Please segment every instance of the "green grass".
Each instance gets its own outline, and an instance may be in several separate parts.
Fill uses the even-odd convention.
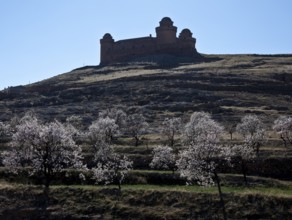
[[[218,189],[214,186],[210,187],[205,187],[194,185],[190,186],[170,185],[160,185],[141,184],[137,185],[122,185],[122,190],[131,191],[143,190],[144,191],[159,191],[163,192],[167,191],[180,192],[207,193],[218,193]],[[245,194],[243,195],[250,194],[255,194],[269,196],[274,196],[281,197],[292,198],[292,188],[291,186],[284,188],[260,187],[240,187],[222,186],[222,193]],[[58,186],[52,186],[52,188],[62,188],[66,187],[73,188],[77,188],[85,190],[97,190],[109,188],[118,188],[114,185],[107,185],[109,186],[101,185],[76,185],[68,186],[60,185]]]
[[[55,185],[51,186],[49,193],[50,200],[46,201],[43,193],[44,187],[39,185],[11,184],[0,180],[0,208],[1,206],[0,215],[4,213],[4,218],[15,219],[15,216],[23,216],[29,219],[46,219],[51,216],[55,219],[67,217],[69,219],[89,219],[98,217],[98,219],[113,219],[116,217],[123,219],[194,219],[193,213],[200,219],[221,219],[221,210],[217,188],[213,187],[187,186],[151,185],[122,185],[122,192],[118,191],[117,186],[113,185],[106,186],[102,185]],[[288,219],[291,214],[292,188],[291,185],[284,188],[258,187],[222,187],[224,198],[229,219]]]
[[[167,174],[171,174],[174,172],[167,170],[138,170],[134,169],[136,170],[132,170],[129,172],[136,173],[156,173]]]
[[[128,184],[130,185],[122,185],[122,190],[133,191],[141,190],[148,191],[163,191],[161,192],[170,191],[183,192],[204,193],[218,193],[217,186],[206,187],[195,185],[188,186],[186,185],[164,185],[142,184],[134,185]],[[283,197],[292,198],[292,186],[291,182],[287,182],[286,186],[278,187],[267,187],[263,186],[247,187],[241,186],[237,187],[233,186],[222,186],[222,193],[247,194],[256,194],[268,196],[276,196]],[[112,188],[116,188],[118,187],[115,185],[59,185],[52,185],[51,187],[52,189],[69,188],[77,188],[85,190],[94,190],[92,191],[103,189]],[[5,181],[0,181],[0,188],[29,188],[31,187],[37,189],[42,188],[42,186],[32,185],[28,185],[16,183],[9,183]]]

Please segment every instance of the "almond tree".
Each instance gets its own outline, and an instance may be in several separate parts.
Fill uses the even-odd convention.
[[[114,119],[110,119],[109,117],[104,117],[106,118],[100,118],[92,123],[90,127],[89,128],[88,136],[92,143],[94,144],[99,141],[104,141],[110,143],[115,135],[118,135],[119,131],[119,128]]]
[[[121,189],[121,185],[124,179],[128,172],[128,171],[132,169],[132,161],[131,161],[125,156],[120,156],[119,154],[115,153],[113,148],[110,143],[105,141],[106,140],[98,140],[95,144],[94,162],[96,163],[96,167],[95,167],[91,169],[93,173],[93,177],[96,181],[96,183],[104,182],[105,184],[116,183],[118,184],[119,189]]]
[[[183,140],[186,145],[193,145],[198,143],[211,142],[218,142],[221,135],[223,131],[223,127],[217,123],[213,120],[211,118],[210,114],[205,112],[194,112],[191,116],[190,121],[187,123],[183,132]]]
[[[126,156],[122,156],[116,153],[114,153],[112,149],[111,150],[105,151],[108,155],[105,155],[107,159],[102,162],[98,162],[96,167],[92,169],[93,173],[93,177],[96,181],[96,183],[104,182],[105,184],[116,183],[118,184],[119,190],[121,190],[121,185],[129,171],[130,170],[132,169],[132,161],[129,160]]]
[[[82,123],[82,118],[80,116],[72,115],[66,118],[66,123],[71,125],[75,127],[77,129],[81,129]]]
[[[237,125],[236,129],[238,133],[242,135],[244,138],[245,143],[252,147],[256,152],[257,156],[259,156],[259,151],[266,138],[265,134],[266,132],[263,122],[255,115],[247,115],[243,117],[242,117],[241,121],[242,122]]]
[[[41,123],[33,116],[25,116],[20,125],[16,126],[16,132],[12,135],[11,150],[3,153],[3,164],[10,169],[10,171],[17,173],[21,167],[27,166],[31,167],[30,174],[36,174],[41,176],[44,180],[45,187],[49,188],[53,176],[62,169],[71,167],[78,168],[83,168],[82,163],[81,148],[75,144],[71,133],[66,128],[64,125],[57,121],[46,124]]]
[[[213,120],[209,114],[204,112],[195,112],[191,117],[190,122],[186,126],[184,132],[185,141],[189,147],[184,150],[180,152],[178,160],[176,164],[182,177],[186,177],[190,184],[195,180],[199,185],[208,186],[216,184],[218,189],[220,199],[221,207],[222,205],[224,219],[227,219],[223,197],[220,184],[220,179],[218,175],[218,169],[220,162],[225,160],[229,162],[231,154],[231,149],[228,147],[224,147],[219,144],[220,138],[223,132],[223,127]]]
[[[124,130],[124,129],[126,125],[127,114],[121,109],[115,108],[110,108],[112,109],[107,109],[100,112],[99,114],[99,118],[105,118],[107,117],[114,120],[115,122],[119,127],[120,131]]]
[[[174,146],[175,136],[180,134],[181,132],[182,125],[181,122],[181,118],[177,117],[173,118],[167,118],[163,121],[162,126],[162,133],[165,137],[166,135],[167,140],[169,143],[170,147],[172,147]]]
[[[220,184],[220,179],[218,175],[218,169],[220,164],[219,161],[224,160],[230,161],[231,151],[229,147],[224,147],[217,144],[209,142],[210,143],[199,143],[192,145],[187,149],[181,152],[179,156],[179,160],[177,162],[178,171],[180,172],[181,176],[187,178],[189,184],[195,181],[200,185],[204,186],[208,186],[217,185],[220,201],[223,211],[224,219],[227,219],[226,214],[224,202]]]
[[[10,137],[11,135],[12,129],[10,125],[2,122],[0,120],[0,141],[3,141],[1,140],[7,137]]]
[[[172,148],[167,146],[156,146],[153,150],[153,157],[151,162],[150,165],[151,168],[163,169],[168,170],[172,170],[174,173],[175,167],[176,158]]]
[[[68,117],[67,117],[64,125],[68,131],[69,132],[70,132],[75,142],[77,142],[83,139],[84,137],[84,132],[81,131],[82,123],[82,118],[79,116],[72,115]]]
[[[230,123],[232,124],[228,124],[226,127],[226,131],[230,134],[230,140],[233,140],[233,134],[236,130],[236,124],[234,123]]]
[[[279,118],[274,121],[273,129],[280,135],[280,137],[283,141],[285,147],[287,147],[287,143],[288,143],[292,144],[292,117],[288,116],[280,116]]]
[[[140,140],[140,136],[146,132],[146,130],[148,127],[149,126],[144,117],[142,114],[135,113],[133,114],[128,115],[127,120],[127,132],[134,138],[135,142],[135,146],[138,146]]]
[[[94,148],[95,149],[94,156],[94,162],[96,163],[100,163],[104,165],[108,161],[112,158],[111,157],[114,153],[114,151],[110,143],[106,142],[102,140],[101,140],[97,142],[96,141]]]
[[[255,158],[255,152],[253,148],[249,145],[248,144],[244,144],[242,145],[234,145],[232,148],[232,155],[235,156],[236,162],[240,163],[241,169],[244,178],[244,182],[247,186],[247,179],[246,177],[248,169],[247,167],[247,163]]]

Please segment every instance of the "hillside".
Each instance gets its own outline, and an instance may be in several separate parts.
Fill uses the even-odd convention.
[[[186,186],[186,179],[180,176],[178,172],[151,169],[150,165],[153,147],[167,143],[159,129],[163,119],[170,116],[180,116],[185,124],[194,111],[209,111],[213,118],[224,125],[233,125],[244,115],[250,113],[260,115],[268,129],[267,140],[260,149],[260,156],[246,163],[248,184],[243,182],[242,167],[237,158],[232,158],[230,167],[222,163],[218,170],[220,177],[227,216],[231,219],[290,219],[292,211],[291,205],[292,181],[291,170],[292,152],[291,147],[285,147],[275,133],[271,132],[271,123],[280,115],[292,115],[292,55],[204,55],[201,61],[196,63],[149,63],[141,62],[120,64],[108,66],[86,66],[30,85],[14,87],[0,92],[0,121],[8,121],[14,116],[20,117],[29,110],[33,110],[39,118],[46,121],[57,119],[64,121],[67,116],[78,115],[84,120],[80,130],[87,130],[89,125],[98,118],[99,111],[116,106],[123,109],[129,114],[136,112],[142,113],[150,124],[150,130],[141,139],[140,145],[136,146],[127,132],[112,140],[113,149],[116,153],[127,156],[133,163],[133,169],[126,178],[120,191],[113,185],[106,186],[96,185],[91,171],[84,171],[86,179],[80,180],[78,171],[74,169],[65,169],[56,174],[52,180],[49,194],[41,185],[43,181],[40,175],[28,175],[29,167],[25,167],[19,174],[10,174],[7,167],[0,167],[0,219],[167,219],[222,219],[221,207],[216,187]],[[76,140],[81,147],[85,162],[89,168],[95,165],[93,148],[86,136]],[[242,143],[241,136],[235,132],[233,140],[225,130],[224,136],[220,141],[224,144],[233,144]],[[0,153],[10,147],[9,143],[11,136],[0,140]],[[182,143],[178,143],[174,148],[183,149]]]
[[[98,111],[118,105],[132,111],[142,111],[149,122],[158,122],[168,115],[182,116],[186,120],[191,112],[202,110],[210,112],[219,121],[227,121],[237,120],[243,113],[251,113],[262,114],[267,121],[272,121],[280,114],[292,114],[292,55],[205,55],[205,62],[195,63],[188,63],[170,66],[151,63],[131,63],[109,66],[87,66],[32,84],[21,87],[11,88],[7,91],[0,92],[0,120],[7,121],[14,115],[22,114],[27,110],[32,109],[45,119],[57,118],[61,120],[72,114],[83,116],[85,125],[89,123],[97,117]]]

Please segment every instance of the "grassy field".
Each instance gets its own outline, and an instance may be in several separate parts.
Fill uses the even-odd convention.
[[[33,219],[45,218],[50,219],[147,219],[222,219],[221,210],[216,187],[182,186],[144,185],[122,185],[122,191],[118,190],[116,186],[94,186],[90,185],[58,186],[51,186],[48,198],[43,194],[43,188],[38,186],[15,184],[0,182],[0,217],[3,219],[19,219],[29,217]],[[280,219],[289,219],[292,214],[292,192],[291,183],[285,183],[288,185],[284,188],[258,187],[223,187],[224,199],[228,218],[233,219]]]

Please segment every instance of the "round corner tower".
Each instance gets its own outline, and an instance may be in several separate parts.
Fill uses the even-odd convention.
[[[160,26],[158,27],[156,27],[157,43],[160,44],[170,44],[175,43],[177,38],[176,37],[177,27],[173,26],[173,21],[168,17],[164,17],[160,22]]]
[[[110,34],[108,33],[106,33],[100,41],[100,48],[101,46],[100,55],[100,64],[104,64],[109,63],[112,61],[112,55],[114,40]]]
[[[185,48],[185,52],[196,52],[195,43],[196,45],[196,39],[191,36],[193,35],[192,33],[189,29],[185,28],[187,29],[183,29],[179,35],[179,39],[180,47]]]

